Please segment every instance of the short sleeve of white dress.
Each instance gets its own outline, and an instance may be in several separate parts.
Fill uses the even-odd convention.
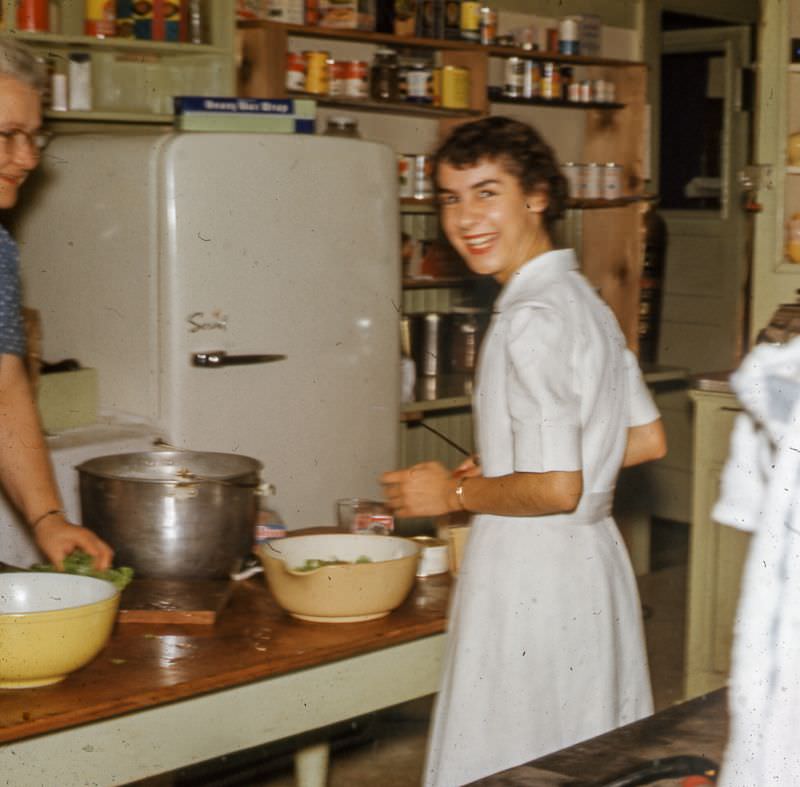
[[[628,426],[633,427],[647,424],[659,419],[660,415],[642,375],[637,359],[631,350],[625,348],[625,364],[628,380]]]
[[[507,343],[508,363],[507,397],[513,435],[514,471],[521,472],[575,471],[582,468],[580,412],[580,397],[575,388],[575,374],[573,360],[574,334],[567,320],[553,309],[546,306],[525,305],[514,309],[509,318]]]

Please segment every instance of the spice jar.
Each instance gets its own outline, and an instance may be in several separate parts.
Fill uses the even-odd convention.
[[[324,134],[331,136],[338,136],[354,138],[360,138],[356,120],[350,117],[344,116],[335,116],[328,117]]]
[[[377,100],[398,100],[399,93],[398,64],[397,54],[393,49],[381,48],[376,51],[374,60],[370,70],[370,97]]]

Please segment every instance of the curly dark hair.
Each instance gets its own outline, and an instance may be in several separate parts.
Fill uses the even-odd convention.
[[[548,193],[548,205],[543,215],[546,227],[551,227],[554,221],[563,215],[567,194],[567,184],[553,150],[532,126],[510,118],[501,116],[493,116],[457,126],[440,145],[433,155],[434,178],[441,163],[446,163],[458,169],[472,166],[484,159],[496,161],[510,174],[517,178],[524,193],[529,194],[539,188],[545,187]]]

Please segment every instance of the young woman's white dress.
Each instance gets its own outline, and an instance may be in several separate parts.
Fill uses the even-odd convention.
[[[642,717],[653,711],[637,588],[626,550],[610,513],[615,482],[625,448],[627,427],[655,421],[659,416],[613,315],[580,273],[572,251],[552,251],[530,261],[507,283],[496,302],[493,320],[482,349],[474,400],[477,441],[484,475],[499,476],[514,472],[583,471],[584,494],[573,514],[537,517],[475,516],[451,608],[448,646],[443,679],[435,710],[425,771],[426,786],[454,787],[519,764]]]

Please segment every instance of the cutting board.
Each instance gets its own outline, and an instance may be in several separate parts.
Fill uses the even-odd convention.
[[[217,617],[227,602],[233,587],[232,580],[190,580],[135,578],[122,592],[118,617],[119,623],[190,624],[212,625]]]

